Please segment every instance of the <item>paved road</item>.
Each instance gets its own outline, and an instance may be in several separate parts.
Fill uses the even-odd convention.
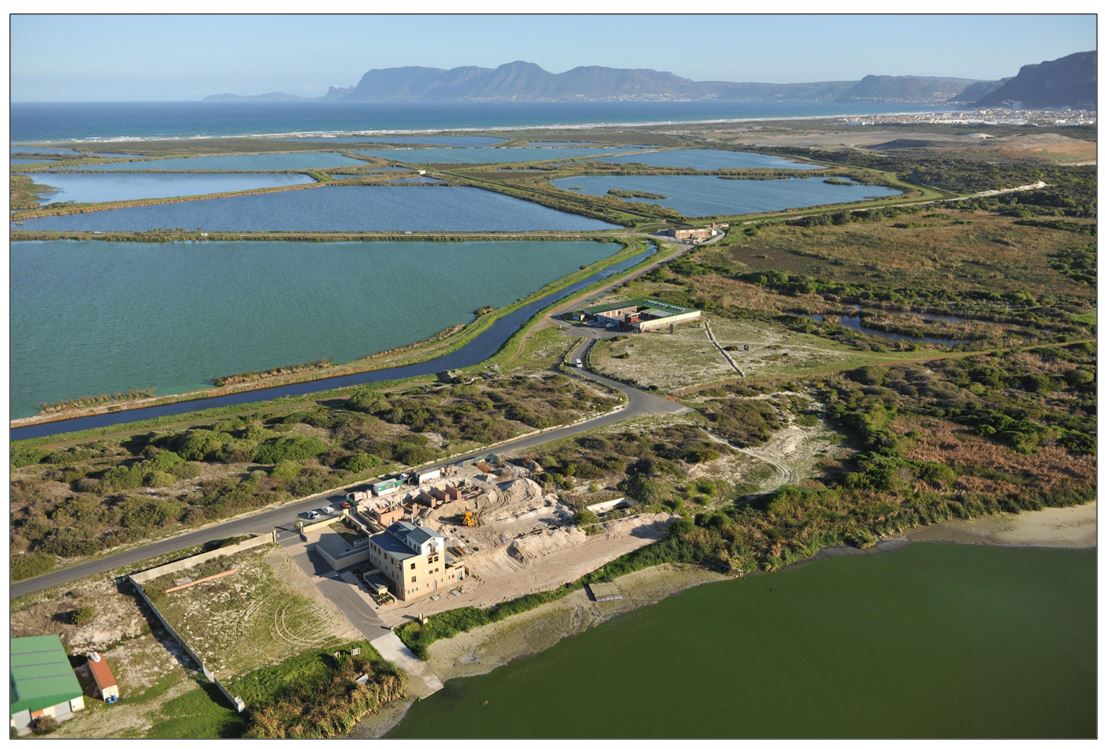
[[[302,542],[297,536],[294,544],[285,544],[287,553],[330,603],[348,619],[367,639],[372,640],[390,631],[379,616],[375,609],[366,599],[355,582],[351,583],[339,573],[332,570],[314,547],[313,542]]]
[[[357,482],[276,507],[266,509],[89,561],[61,570],[11,584],[8,593],[13,598],[71,582],[90,575],[106,573],[114,569],[211,541],[244,534],[268,533],[278,528],[278,541],[298,536],[293,523],[300,514],[344,497],[347,488],[365,483]],[[505,455],[525,453],[549,442],[641,416],[677,414],[688,410],[680,404],[583,369],[567,367],[568,374],[600,383],[619,392],[626,398],[626,406],[585,421],[514,439],[430,464],[427,468],[436,468],[492,452]],[[680,256],[698,245],[675,243],[681,248],[668,259],[651,261],[630,275],[605,284],[592,291],[592,297],[649,272],[657,265]],[[585,338],[572,353],[570,360],[583,359],[597,337],[604,336],[601,330],[576,327],[572,330]],[[551,317],[579,304],[572,302],[554,306],[545,312],[546,322],[557,323]],[[720,235],[710,242],[721,240]]]
[[[280,540],[296,536],[294,521],[300,513],[317,508],[333,500],[344,498],[344,491],[349,487],[341,487],[276,507],[267,509],[79,564],[72,567],[12,584],[8,592],[12,598],[71,582],[90,575],[106,573],[121,566],[135,564],[152,557],[170,553],[210,541],[248,533],[269,533],[275,528],[285,529],[277,534]],[[570,368],[570,373],[605,385],[623,394],[628,399],[625,407],[582,422],[510,440],[492,447],[486,447],[431,464],[428,468],[435,468],[492,452],[507,455],[524,453],[549,442],[582,433],[600,427],[645,415],[680,413],[686,409],[681,405],[591,372]],[[592,339],[581,344],[573,354],[573,360],[586,346],[593,345]]]

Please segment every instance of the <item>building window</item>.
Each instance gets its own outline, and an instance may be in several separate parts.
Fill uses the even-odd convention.
[[[412,576],[411,581],[413,583],[417,581],[417,577],[416,576]]]

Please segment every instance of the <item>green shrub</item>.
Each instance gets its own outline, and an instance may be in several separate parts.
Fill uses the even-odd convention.
[[[11,447],[11,465],[13,469],[35,464],[40,462],[46,457],[47,452],[40,448],[26,445],[21,442],[12,442]]]
[[[287,460],[282,460],[275,464],[270,474],[275,478],[289,480],[296,477],[302,469],[301,465],[295,461]]]
[[[383,465],[383,461],[377,456],[369,453],[359,452],[344,458],[339,465],[340,469],[356,473],[364,473],[372,470],[378,468]]]
[[[96,612],[93,606],[82,606],[71,612],[69,616],[69,622],[76,626],[82,626],[90,623],[95,619]]]
[[[262,442],[253,452],[253,461],[258,463],[274,465],[281,461],[304,461],[317,457],[330,449],[326,442],[313,436],[293,435],[288,435],[268,439]]]

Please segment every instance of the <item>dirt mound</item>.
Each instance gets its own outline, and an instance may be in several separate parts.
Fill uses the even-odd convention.
[[[583,543],[588,538],[582,529],[575,527],[559,529],[552,529],[514,539],[508,548],[508,553],[523,564],[527,564],[557,551]]]

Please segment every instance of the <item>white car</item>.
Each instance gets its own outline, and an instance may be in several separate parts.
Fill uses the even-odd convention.
[[[322,507],[318,510],[321,514],[332,515],[336,513],[336,509],[332,506],[329,505]]]
[[[304,514],[304,517],[308,520],[314,520],[319,517],[319,513],[316,511],[309,511]]]

